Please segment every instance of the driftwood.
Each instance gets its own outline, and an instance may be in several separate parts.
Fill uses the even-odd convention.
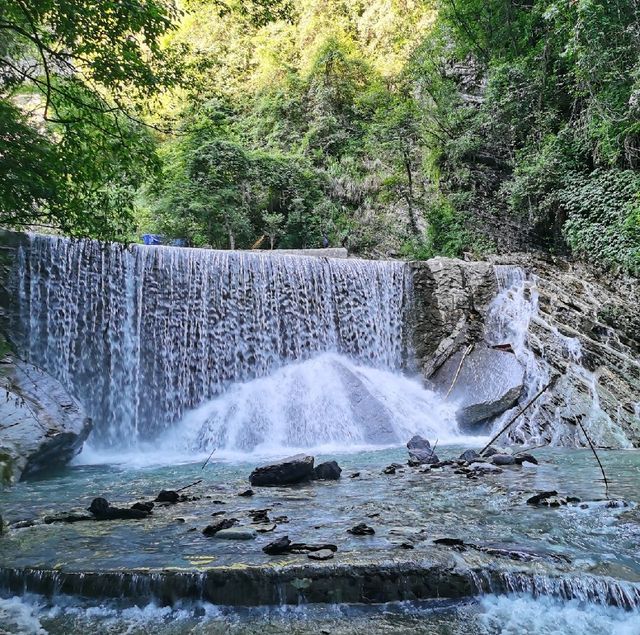
[[[492,438],[478,453],[482,456],[485,451],[505,432],[506,432],[517,419],[521,415],[545,392],[556,383],[558,376],[556,375],[542,388],[538,392],[526,405],[520,408],[518,413],[508,421],[506,425],[496,434]]]
[[[468,355],[472,350],[474,346],[473,342],[467,348],[463,354],[453,379],[452,383],[447,392],[444,399],[446,400],[450,394],[456,383],[462,368],[463,363]]]
[[[190,484],[183,487],[179,489],[175,490],[175,492],[180,492],[185,490],[196,485],[200,484],[203,480],[204,479],[199,479]]]
[[[204,463],[201,468],[201,470],[205,470],[204,469],[209,462],[217,448],[214,448]]]
[[[606,476],[605,471],[594,446],[582,423],[581,419],[578,416],[577,422],[583,433],[598,464],[603,477],[603,479],[605,486],[605,495],[608,501],[609,499],[609,484]]]

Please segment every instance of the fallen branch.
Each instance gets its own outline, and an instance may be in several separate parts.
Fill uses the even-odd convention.
[[[189,488],[199,484],[204,481],[202,480],[204,479],[199,479],[190,484],[174,491],[179,492],[180,492],[185,490]]]
[[[599,466],[601,472],[603,476],[603,480],[605,485],[605,495],[608,501],[609,499],[609,486],[608,482],[603,466],[601,462],[594,446],[583,425],[580,417],[577,417],[577,422],[583,433],[589,445],[591,450],[594,455]]]
[[[214,448],[204,463],[201,468],[201,470],[205,470],[204,469],[212,457],[217,448]]]
[[[542,388],[538,392],[524,407],[520,408],[519,412],[507,422],[507,423],[479,452],[481,457],[485,451],[505,432],[506,432],[517,419],[521,415],[545,392],[556,383],[558,376],[556,375]]]
[[[464,361],[475,345],[472,342],[467,348],[462,356],[456,372],[453,379],[452,383],[444,398],[446,400],[450,394],[457,381],[459,375],[461,371]]]

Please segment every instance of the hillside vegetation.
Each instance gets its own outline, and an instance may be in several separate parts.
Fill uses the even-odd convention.
[[[345,245],[360,255],[416,258],[534,249],[570,254],[612,268],[640,274],[640,8],[636,0],[440,0],[432,3],[407,0],[186,0],[177,8],[163,0],[101,3],[100,12],[89,2],[0,0],[0,111],[0,222],[17,228],[42,223],[72,234],[135,241],[143,231],[187,240],[191,244],[223,248],[316,247],[327,237],[332,245]],[[71,14],[83,16],[81,33]]]

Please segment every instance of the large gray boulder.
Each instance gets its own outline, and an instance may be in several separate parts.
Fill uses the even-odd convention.
[[[5,356],[0,363],[0,390],[3,394],[0,403],[0,483],[12,483],[18,481],[21,477],[66,464],[78,453],[91,430],[91,421],[78,401],[73,398],[59,382],[39,368],[11,356]]]
[[[255,468],[249,478],[251,485],[258,486],[273,486],[293,484],[301,482],[312,477],[314,466],[314,456],[300,454],[285,458],[279,461]]]
[[[458,405],[457,416],[458,422],[465,426],[476,424],[500,414],[515,404],[522,393],[524,382],[524,370],[514,354],[508,351],[492,349],[483,344],[477,344],[471,352],[464,359],[456,380],[455,377],[464,354],[462,349],[450,357],[431,379],[436,388],[443,394],[447,393],[455,380],[453,387],[448,397],[449,401]]]

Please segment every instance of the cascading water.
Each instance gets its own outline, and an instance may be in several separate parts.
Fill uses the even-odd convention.
[[[193,408],[197,408],[177,434],[198,449],[214,443],[245,451],[269,442],[289,447],[358,442],[397,443],[412,431],[455,430],[453,414],[448,407],[437,408],[435,396],[399,374],[408,356],[404,314],[411,291],[410,275],[403,263],[349,260],[163,247],[131,246],[32,235],[29,248],[19,256],[20,316],[27,328],[18,344],[32,362],[56,376],[84,403],[96,423],[93,442],[103,446],[121,446],[158,438]],[[432,414],[418,418],[416,407],[427,408]],[[399,423],[408,410],[413,413],[406,424]],[[401,405],[417,397],[416,405]],[[326,352],[333,355],[311,359]]]
[[[600,407],[596,376],[582,364],[582,347],[579,339],[562,335],[557,328],[544,321],[538,310],[538,293],[536,276],[527,276],[520,267],[509,265],[496,265],[495,270],[499,292],[489,308],[485,329],[485,337],[490,345],[510,344],[517,358],[525,369],[525,390],[519,405],[527,403],[548,383],[554,371],[543,353],[536,356],[530,345],[532,325],[537,323],[554,338],[562,355],[570,362],[570,368],[575,380],[563,388],[563,406],[550,404],[546,394],[520,417],[509,433],[512,439],[520,443],[562,445],[586,445],[587,441],[579,428],[573,425],[571,430],[561,422],[575,416],[567,404],[587,399],[589,403],[585,416],[581,415],[581,422],[593,442],[600,446],[631,447],[630,443],[620,427]],[[501,415],[493,426],[496,432],[520,410],[517,406]],[[580,386],[585,396],[576,395],[576,384]]]

